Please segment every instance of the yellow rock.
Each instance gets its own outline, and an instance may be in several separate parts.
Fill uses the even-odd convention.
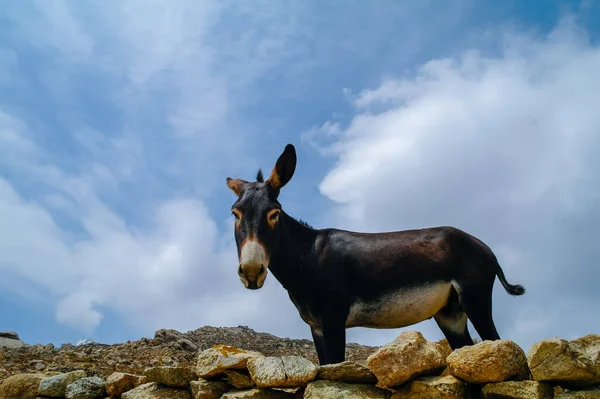
[[[246,369],[248,360],[253,359],[264,356],[257,352],[241,350],[227,345],[217,345],[200,353],[198,356],[196,367],[196,374],[203,378],[210,378],[224,373],[225,370],[234,369]]]
[[[17,374],[4,379],[0,384],[0,398],[5,399],[33,399],[37,398],[39,385],[45,375],[35,374]]]
[[[440,344],[427,341],[419,331],[405,331],[398,336],[395,340],[382,346],[379,350],[370,356],[367,361],[369,369],[373,372],[379,381],[378,385],[385,387],[393,387],[401,385],[405,382],[420,376],[440,373],[446,364],[444,348]]]
[[[487,340],[471,346],[465,346],[454,351],[447,357],[448,373],[468,382],[481,384],[482,383],[500,382],[512,379],[527,379],[529,375],[525,353],[517,344],[509,340],[497,340],[491,341]]]
[[[423,398],[432,399],[461,399],[464,397],[465,387],[465,383],[452,376],[442,376],[440,377],[427,377],[416,379],[402,389],[396,392],[392,397],[392,399],[419,399]]]
[[[553,399],[553,389],[551,385],[534,381],[506,381],[508,382],[491,383],[484,386],[482,390],[483,396],[487,399]]]
[[[600,384],[600,335],[592,334],[570,341],[558,338],[545,340],[538,342],[531,347],[527,355],[529,366],[534,380],[568,384],[576,386],[591,386]]]

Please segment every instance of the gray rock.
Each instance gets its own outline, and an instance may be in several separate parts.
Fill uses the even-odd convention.
[[[191,399],[191,393],[187,390],[165,387],[160,386],[158,383],[150,382],[133,389],[122,394],[121,399],[126,399]]]
[[[178,345],[184,350],[191,351],[191,352],[196,351],[198,351],[199,348],[197,344],[186,338],[181,338],[177,340]]]
[[[6,331],[4,332],[0,332],[0,338],[4,338],[15,339],[19,340],[20,339],[17,333],[12,331]]]
[[[102,398],[106,396],[105,382],[102,378],[96,377],[87,377],[78,380],[66,386],[65,395],[66,399],[93,399]]]
[[[71,372],[57,375],[51,377],[45,378],[41,381],[38,389],[38,393],[40,396],[55,397],[61,398],[65,396],[66,388],[68,385],[82,378],[86,377],[85,371],[81,370]]]
[[[314,363],[300,356],[282,356],[280,357],[259,357],[249,360],[247,364],[250,376],[259,388],[283,388],[302,387],[313,381],[317,374],[318,368]]]
[[[25,346],[25,343],[21,340],[16,332],[8,331],[0,332],[0,347],[15,348],[19,348]]]

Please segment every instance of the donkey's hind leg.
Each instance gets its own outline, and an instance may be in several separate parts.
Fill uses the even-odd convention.
[[[467,325],[467,315],[462,308],[460,304],[458,295],[456,291],[452,289],[448,302],[434,317],[434,319],[446,338],[451,348],[454,350],[467,345],[472,345],[473,341],[469,333]]]
[[[459,301],[461,306],[464,310],[482,340],[499,340],[500,338],[495,326],[492,316],[492,297],[493,279],[491,284],[470,284],[460,285],[458,290],[459,294]]]

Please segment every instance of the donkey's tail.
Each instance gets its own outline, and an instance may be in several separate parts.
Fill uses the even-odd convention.
[[[525,292],[525,288],[521,285],[519,284],[513,285],[507,282],[506,278],[502,269],[499,264],[497,267],[497,271],[496,273],[502,285],[509,294],[514,296],[523,295]]]

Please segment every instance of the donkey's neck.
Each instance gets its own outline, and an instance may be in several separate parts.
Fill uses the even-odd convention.
[[[312,275],[311,269],[314,267],[315,256],[314,252],[315,242],[318,236],[318,231],[296,220],[282,211],[280,218],[281,225],[279,248],[273,258],[269,269],[286,290],[292,292],[296,291],[296,287],[301,286],[307,275]]]

